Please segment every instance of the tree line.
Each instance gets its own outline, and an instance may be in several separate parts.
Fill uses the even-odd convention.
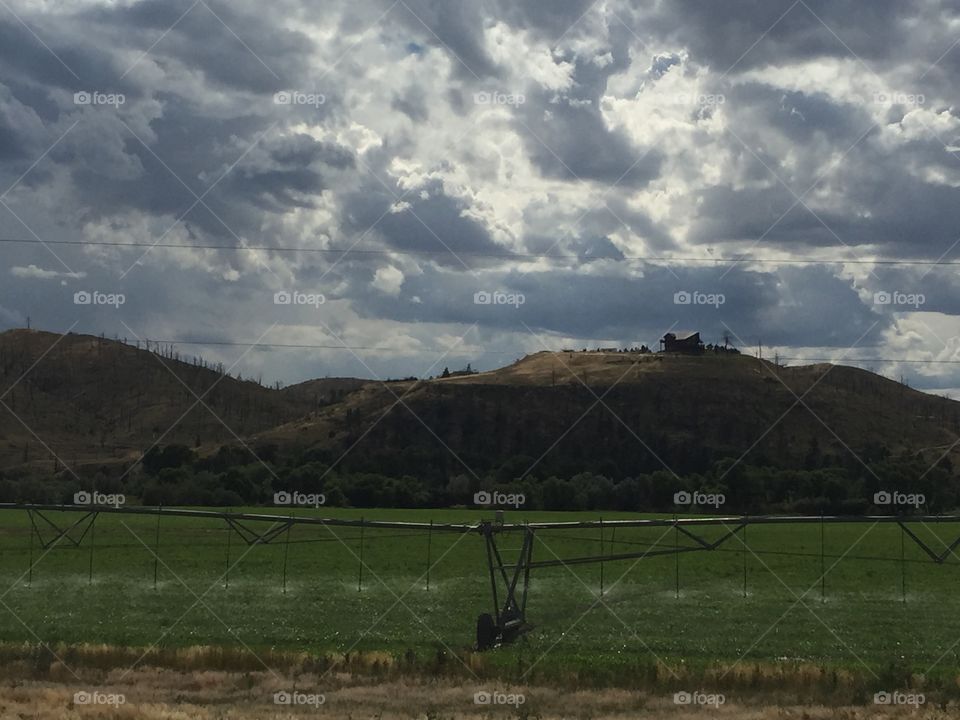
[[[937,514],[960,509],[960,479],[946,458],[932,468],[919,456],[885,457],[867,464],[790,469],[753,465],[730,459],[719,460],[706,472],[677,475],[665,469],[615,478],[589,470],[564,477],[527,471],[534,462],[526,457],[510,458],[495,470],[478,475],[466,470],[445,477],[434,474],[358,472],[340,469],[326,450],[316,449],[285,455],[273,444],[253,447],[223,446],[216,454],[202,458],[186,445],[170,445],[148,451],[137,471],[119,479],[105,469],[84,480],[64,473],[53,479],[14,478],[0,474],[0,502],[70,503],[79,490],[124,494],[129,504],[230,506],[272,505],[277,493],[298,493],[322,496],[326,507],[402,508],[475,506],[479,497],[522,497],[524,510],[669,512],[847,514],[918,512]],[[904,497],[923,502],[912,505],[904,503]],[[888,497],[901,502],[883,503]]]

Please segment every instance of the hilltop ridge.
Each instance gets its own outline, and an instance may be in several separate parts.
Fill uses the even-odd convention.
[[[830,462],[845,463],[951,445],[960,430],[960,403],[919,392],[865,370],[827,364],[781,368],[768,361],[731,353],[691,355],[662,353],[542,351],[493,371],[433,380],[368,385],[339,404],[261,435],[263,439],[311,446],[335,458],[350,452],[341,462],[351,469],[414,468],[419,461],[448,474],[489,470],[510,463],[536,465],[539,473],[569,475],[585,469],[601,470],[617,476],[667,469],[680,473],[702,472],[723,458],[749,457],[752,463],[783,467],[817,466]]]
[[[452,377],[382,383],[354,378],[323,378],[279,389],[224,374],[224,368],[178,354],[177,348],[131,344],[83,334],[60,335],[33,330],[14,330],[0,334],[0,387],[12,387],[0,409],[0,470],[60,472],[64,462],[73,470],[127,468],[153,445],[184,444],[203,457],[225,445],[277,447],[306,452],[355,470],[415,472],[418,467],[446,476],[528,462],[543,472],[571,473],[597,468],[619,475],[672,468],[677,472],[700,472],[719,460],[748,454],[751,463],[790,467],[948,446],[960,431],[960,403],[925,394],[861,369],[823,364],[785,368],[738,353],[683,354],[617,351],[540,351],[496,370]]]

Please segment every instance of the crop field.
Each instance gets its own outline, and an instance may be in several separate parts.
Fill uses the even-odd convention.
[[[6,643],[102,644],[142,648],[225,646],[257,655],[287,651],[332,655],[381,652],[401,662],[443,663],[448,673],[486,673],[525,682],[575,678],[584,684],[613,685],[668,678],[674,670],[712,670],[716,682],[760,666],[815,667],[861,677],[868,687],[896,687],[918,673],[942,688],[953,687],[960,657],[960,560],[953,556],[936,565],[896,525],[865,523],[749,526],[744,543],[735,536],[717,550],[533,570],[527,612],[534,629],[515,644],[477,655],[472,650],[477,614],[493,611],[484,542],[479,534],[363,529],[298,525],[264,545],[248,545],[221,520],[101,514],[77,547],[66,541],[44,550],[24,511],[2,511],[0,517],[0,635]],[[603,540],[595,530],[538,531],[532,555],[539,560],[692,546],[691,540],[669,528],[605,529]],[[347,518],[472,523],[490,515],[477,510],[300,510],[296,514]],[[942,551],[960,532],[956,523],[918,525],[914,531],[932,547]],[[596,513],[533,513],[508,511],[507,522],[599,519]],[[517,557],[522,534],[509,532],[497,538],[506,563]],[[62,527],[79,517],[79,513],[46,513]],[[718,526],[701,532],[709,541],[727,531]],[[637,516],[604,513],[604,521]],[[281,514],[275,508],[248,511]]]

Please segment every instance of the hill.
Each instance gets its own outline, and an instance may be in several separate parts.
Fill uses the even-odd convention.
[[[848,467],[909,452],[933,459],[960,434],[960,403],[928,395],[863,370],[829,365],[785,367],[733,353],[687,355],[629,352],[541,352],[494,371],[440,379],[379,383],[350,378],[318,379],[279,389],[231,376],[201,360],[179,356],[175,348],[142,346],[86,335],[16,330],[0,334],[0,386],[7,409],[0,407],[0,472],[47,474],[62,472],[60,460],[79,473],[121,474],[152,445],[186,445],[202,458],[214,455],[225,445],[239,447],[245,463],[257,460],[247,448],[278,448],[292,464],[317,460],[339,471],[427,477],[440,484],[455,476],[493,473],[505,481],[525,474],[569,476],[590,470],[616,479],[668,469],[679,474],[703,473],[725,459],[780,468]]]
[[[0,393],[7,408],[0,407],[0,469],[33,468],[48,472],[61,470],[61,461],[78,473],[89,467],[120,467],[136,460],[152,445],[184,444],[204,453],[297,418],[306,416],[364,383],[350,379],[315,380],[280,390],[224,374],[225,368],[180,355],[174,348],[133,344],[83,334],[57,334],[33,330],[14,330],[0,333]]]
[[[481,473],[506,466],[504,477],[535,467],[538,475],[568,476],[587,469],[615,478],[666,469],[680,473],[703,472],[720,459],[745,457],[750,464],[783,467],[817,467],[863,461],[950,445],[960,431],[960,403],[919,392],[864,370],[826,364],[789,368],[737,354],[684,355],[619,352],[540,352],[499,370],[460,377],[385,385],[373,384],[312,418],[264,433],[263,438],[327,448],[332,459],[352,449],[341,462],[351,470],[423,473],[425,467],[441,475]]]

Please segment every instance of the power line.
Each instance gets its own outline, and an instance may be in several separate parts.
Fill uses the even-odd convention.
[[[187,340],[162,340],[146,339],[152,344],[203,346],[230,346],[260,348],[300,349],[358,350],[389,352],[401,352],[401,348],[376,346],[305,344],[296,344],[253,342],[227,341]],[[465,349],[464,354],[522,354],[526,351],[480,349]],[[418,352],[443,353],[455,353],[456,348],[421,348]]]
[[[180,345],[197,346],[249,347],[253,349],[310,349],[370,351],[396,353],[404,351],[402,348],[379,346],[335,344],[277,343],[242,341],[212,340],[163,339],[144,338],[142,342],[154,345],[176,346]],[[872,357],[868,358],[844,357],[840,358],[788,356],[780,355],[779,360],[798,361],[809,363],[823,362],[839,364],[856,363],[933,364],[953,365],[960,364],[960,359],[919,359]],[[460,350],[453,348],[416,348],[415,352],[432,353],[450,353],[454,355],[491,354],[524,356],[532,353],[529,349],[514,349],[500,350],[485,348],[473,348],[465,347]],[[597,353],[599,349],[584,348],[580,350],[547,350],[547,352],[562,353],[576,352]],[[611,352],[627,355],[637,354],[633,351],[625,349]],[[123,340],[124,344],[133,348],[136,343]]]
[[[960,359],[939,360],[931,359],[907,359],[885,358],[848,358],[850,357],[836,358],[798,357],[779,356],[781,360],[789,360],[809,362],[826,362],[835,363],[839,362],[878,363],[928,364],[960,364]]]
[[[387,352],[401,352],[400,348],[379,346],[309,344],[303,343],[296,344],[211,340],[196,340],[148,339],[151,344],[202,346],[219,346],[264,348],[295,349],[356,350]],[[781,360],[801,361],[805,362],[856,363],[949,364],[960,364],[960,359],[946,359],[940,360],[928,359],[884,358],[861,358],[843,357],[839,358],[780,356]],[[462,353],[456,353],[456,348],[421,348],[418,352],[466,354],[528,355],[531,351],[524,349],[500,350],[481,348],[463,348]],[[598,350],[585,349],[572,351],[594,353]],[[626,350],[619,354],[632,355],[631,351]],[[563,350],[550,350],[556,353],[570,352]]]
[[[581,255],[565,253],[522,253],[504,252],[500,253],[465,250],[456,250],[457,255],[503,259],[528,260],[543,259],[592,260],[611,259],[620,261],[676,263],[755,264],[770,265],[793,264],[805,265],[820,264],[876,265],[889,266],[949,266],[960,265],[960,260],[931,260],[911,258],[888,258],[868,260],[858,258],[844,259],[830,258],[817,259],[795,258],[756,258],[741,256],[727,258],[654,256],[588,257]],[[138,248],[193,249],[257,252],[295,252],[342,255],[381,256],[397,255],[406,256],[431,255],[444,255],[452,252],[447,249],[427,249],[383,250],[348,248],[330,248],[279,246],[244,246],[213,244],[147,243],[108,241],[39,240],[11,238],[0,238],[0,243],[69,246],[94,246]]]

